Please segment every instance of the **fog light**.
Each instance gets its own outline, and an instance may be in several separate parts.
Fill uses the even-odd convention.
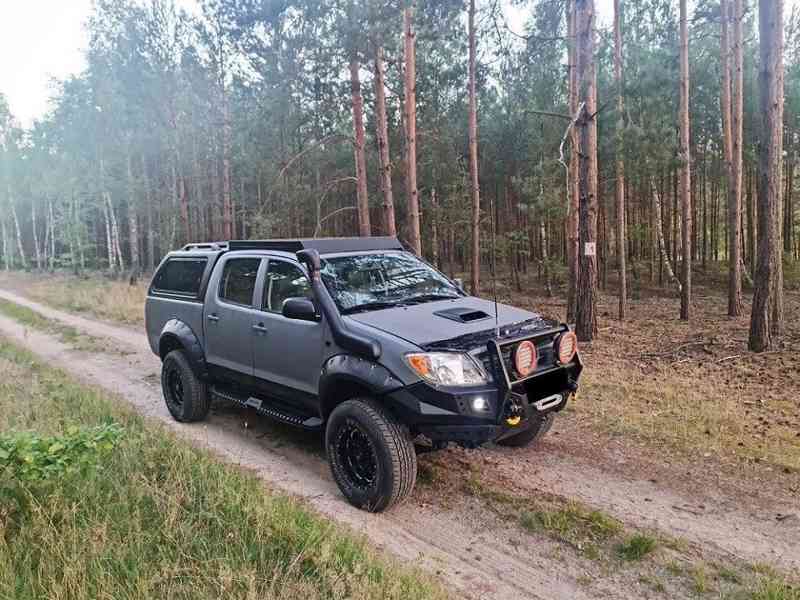
[[[489,409],[489,403],[487,399],[482,396],[477,396],[472,399],[472,407],[473,411],[478,412],[487,412]]]

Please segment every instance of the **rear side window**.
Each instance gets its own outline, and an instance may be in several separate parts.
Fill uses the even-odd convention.
[[[261,260],[256,258],[229,259],[225,264],[220,285],[219,295],[222,300],[236,304],[247,306],[252,305],[257,275]]]
[[[157,273],[152,286],[154,291],[164,293],[196,297],[199,293],[202,279],[207,263],[207,258],[200,257],[196,258],[177,258],[169,259]]]

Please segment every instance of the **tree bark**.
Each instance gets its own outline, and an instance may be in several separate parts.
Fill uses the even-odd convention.
[[[129,152],[127,158],[128,200],[127,212],[128,216],[128,225],[131,272],[130,276],[132,281],[137,281],[140,274],[141,267],[139,251],[138,219],[135,192],[135,184],[133,176],[132,158]]]
[[[406,121],[406,151],[408,194],[409,232],[411,248],[418,256],[422,256],[419,201],[417,177],[416,126],[416,51],[415,47],[416,33],[412,30],[413,14],[411,6],[407,5],[404,10],[404,54],[405,62],[404,81]]]
[[[380,164],[380,178],[383,195],[383,222],[385,234],[389,236],[397,236],[392,183],[392,173],[388,133],[388,124],[386,108],[384,51],[382,46],[378,45],[376,49],[375,64],[375,76],[374,81],[375,89],[376,125]]]
[[[654,209],[655,226],[657,237],[657,241],[658,251],[661,259],[661,263],[666,270],[668,278],[676,284],[679,294],[682,294],[682,284],[680,280],[676,275],[669,258],[665,241],[663,225],[662,208],[662,199],[655,182],[652,182],[653,205]]]
[[[12,218],[14,225],[18,252],[20,256],[21,265],[23,269],[27,269],[27,261],[24,250],[22,239],[21,229],[14,201],[9,188],[9,203],[11,208]]]
[[[690,319],[691,305],[692,239],[691,161],[689,107],[689,77],[687,0],[680,0],[680,72],[680,147],[681,160],[680,177],[681,228],[682,244],[682,285],[680,319],[686,320]]]
[[[359,73],[360,67],[358,59],[353,55],[349,64],[350,75],[352,107],[354,127],[354,152],[356,169],[357,187],[358,226],[360,236],[369,236],[371,231],[366,173],[365,142],[365,136],[363,112],[363,100]]]
[[[623,157],[624,99],[623,95],[621,18],[620,9],[620,0],[614,0],[614,74],[617,91],[617,114],[615,162],[616,179],[615,186],[616,222],[616,231],[617,237],[616,244],[619,279],[619,292],[618,315],[620,321],[624,321],[626,316],[627,292],[625,202],[625,171]]]
[[[222,180],[223,204],[223,236],[225,240],[229,240],[233,238],[233,223],[232,200],[231,177],[231,154],[232,132],[229,102],[223,79],[221,83],[221,90],[223,113],[222,158],[222,163],[223,176]]]
[[[781,197],[781,184],[783,137],[783,67],[782,63],[783,45],[783,0],[759,0],[759,37],[760,41],[759,92],[762,137],[759,144],[758,223],[758,253],[748,345],[750,350],[760,352],[771,349],[774,343],[773,334],[778,328],[772,320],[783,315],[777,314],[775,296],[782,295],[782,289],[778,285],[778,265],[781,258],[778,243],[777,218]]]
[[[567,299],[567,321],[571,323],[576,319],[577,286],[579,270],[579,253],[578,249],[579,237],[578,225],[579,221],[578,148],[578,132],[576,127],[572,127],[570,131],[571,149],[568,170],[567,192],[569,200],[568,205],[566,230],[567,246],[568,278]],[[577,51],[576,28],[576,11],[574,2],[570,2],[571,8],[568,14],[568,38],[569,46],[568,50],[569,106],[570,115],[575,119],[578,109],[577,75],[576,62]]]
[[[439,241],[438,228],[439,212],[436,188],[434,185],[431,190],[431,212],[432,254],[433,265],[438,269],[440,268]]]
[[[729,316],[739,316],[742,311],[742,240],[741,233],[742,211],[742,168],[743,156],[742,152],[743,132],[743,28],[742,24],[743,14],[742,0],[733,0],[733,5],[727,5],[733,20],[733,71],[731,117],[731,134],[730,155],[728,159],[728,235],[729,257],[729,285],[728,312]],[[724,14],[723,23],[728,15]]]
[[[480,290],[480,197],[478,163],[477,119],[476,68],[476,61],[475,0],[469,1],[468,23],[469,51],[468,80],[469,109],[468,120],[469,153],[471,204],[472,211],[471,220],[471,295],[478,295]]]
[[[579,274],[576,298],[576,334],[580,341],[591,341],[597,334],[597,232],[598,184],[596,97],[596,69],[594,59],[595,13],[594,0],[576,0],[576,31],[577,41],[576,62],[579,99],[582,105],[577,125],[580,135],[579,150]]]
[[[42,271],[42,252],[39,243],[39,239],[37,229],[37,225],[36,204],[35,200],[31,199],[31,211],[32,235],[34,247],[34,256],[37,270]],[[46,252],[46,246],[45,248],[45,254]]]

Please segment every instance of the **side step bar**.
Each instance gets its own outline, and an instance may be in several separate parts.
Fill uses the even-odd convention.
[[[253,397],[244,397],[230,391],[221,389],[214,385],[210,390],[212,397],[237,404],[244,407],[252,408],[259,414],[287,424],[308,429],[316,430],[320,429],[323,423],[319,417],[307,415],[291,409],[276,402],[269,400]]]

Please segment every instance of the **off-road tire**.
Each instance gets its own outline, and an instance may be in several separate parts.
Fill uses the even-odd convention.
[[[375,401],[368,398],[358,398],[345,401],[336,407],[329,417],[326,430],[326,450],[332,473],[343,494],[352,505],[370,512],[380,512],[405,499],[414,488],[417,474],[417,460],[414,446],[407,428],[401,424]],[[350,466],[344,462],[341,455],[342,439],[350,432],[364,440],[368,440],[375,469],[374,480],[368,484],[360,486],[348,475]]]
[[[523,447],[531,444],[535,442],[545,435],[550,429],[555,418],[555,413],[551,412],[544,415],[533,415],[529,420],[529,424],[527,428],[514,435],[497,440],[498,445],[513,447]]]
[[[180,350],[173,350],[167,354],[162,364],[161,379],[163,396],[168,409],[174,419],[180,422],[194,422],[204,420],[210,409],[210,398],[206,384],[197,376],[184,352]],[[175,388],[176,384],[180,385],[180,398]]]

